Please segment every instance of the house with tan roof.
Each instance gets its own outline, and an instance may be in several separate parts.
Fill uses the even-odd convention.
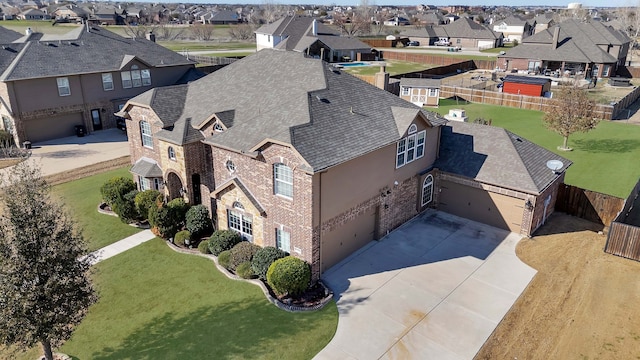
[[[571,162],[500,128],[464,123],[447,125],[446,120],[326,63],[298,52],[264,49],[194,82],[187,84],[152,89],[130,100],[118,115],[126,117],[132,165],[131,172],[140,190],[155,188],[164,192],[169,199],[181,197],[192,204],[202,204],[209,208],[216,228],[236,231],[249,241],[262,246],[275,246],[310,263],[314,278],[372,240],[378,239],[428,208],[440,209],[526,235],[531,234],[553,210],[558,186]],[[548,160],[562,160],[563,166],[552,171],[544,166]]]

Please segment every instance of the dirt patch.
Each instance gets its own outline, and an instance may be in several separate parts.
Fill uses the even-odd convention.
[[[637,304],[640,294],[638,279],[640,275],[640,263],[603,253],[606,236],[597,234],[595,224],[563,214],[555,214],[548,223],[532,239],[523,239],[518,245],[517,254],[523,261],[539,271],[533,280],[478,353],[476,359],[640,359],[640,308]]]
[[[0,159],[0,169],[1,169],[13,166],[19,163],[25,159],[22,158],[14,158],[10,159]]]
[[[70,170],[65,172],[44,177],[50,185],[55,185],[75,180],[119,168],[125,166],[131,165],[130,158],[129,156],[124,156],[119,158],[102,162],[87,166]]]

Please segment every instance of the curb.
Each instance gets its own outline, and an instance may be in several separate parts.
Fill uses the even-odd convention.
[[[318,304],[311,307],[304,307],[285,304],[281,302],[270,294],[269,291],[262,281],[253,279],[244,279],[236,275],[232,274],[225,268],[219,265],[216,255],[206,254],[201,253],[197,250],[188,250],[179,248],[170,242],[165,240],[165,241],[169,248],[179,253],[200,256],[209,259],[214,262],[218,270],[228,278],[237,281],[244,281],[260,287],[268,301],[280,309],[290,312],[306,312],[319,310],[323,308],[332,300],[334,295],[332,291],[330,290],[320,281],[319,282],[323,287],[329,291],[329,295]]]

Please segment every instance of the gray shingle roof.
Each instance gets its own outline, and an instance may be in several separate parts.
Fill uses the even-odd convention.
[[[400,86],[422,87],[435,88],[440,88],[441,80],[437,79],[421,78],[400,78]]]
[[[551,79],[543,77],[526,76],[508,75],[504,78],[503,82],[508,82],[524,84],[529,84],[544,85],[551,82]]]
[[[460,122],[449,122],[447,126],[441,128],[441,138],[440,155],[434,166],[444,171],[475,179],[481,182],[533,194],[540,194],[557,176],[545,164],[550,160],[560,160],[565,165],[558,172],[564,172],[573,162],[541,147],[508,131],[498,127]]]
[[[397,141],[402,133],[398,128],[398,122],[406,122],[406,117],[393,114],[405,113],[400,108],[413,113],[414,119],[419,113],[434,126],[441,125],[444,120],[438,115],[426,111],[392,94],[368,84],[347,73],[334,69],[321,60],[306,58],[301,53],[266,49],[232,64],[201,79],[189,84],[181,114],[175,124],[188,117],[196,128],[216,114],[227,128],[224,132],[215,134],[205,139],[206,143],[241,152],[250,152],[265,141],[270,140],[293,145],[315,172],[349,160]],[[153,107],[157,98],[170,95],[158,95],[165,91],[172,93],[176,91],[176,87],[154,89],[156,93],[153,98],[146,93],[130,101]],[[167,116],[173,119],[177,113],[169,112]]]
[[[22,37],[22,34],[4,27],[0,26],[0,44],[9,44],[18,39]]]
[[[468,18],[461,18],[451,23],[443,26],[442,27],[446,32],[449,37],[460,38],[483,39],[496,39],[500,37],[501,33],[495,32],[483,25],[479,24]]]
[[[621,32],[597,22],[583,23],[571,19],[563,22],[553,27],[540,32],[524,39],[520,45],[507,51],[505,55],[499,55],[499,57],[511,58],[540,59],[552,61],[586,62],[601,63],[614,63],[619,60],[613,55],[606,52],[601,46],[620,45],[630,42],[629,38]],[[560,30],[557,48],[553,48],[553,35],[556,28]]]
[[[154,178],[162,177],[163,175],[162,171],[156,161],[152,159],[144,157],[141,157],[132,167],[130,170],[131,173],[138,175],[145,178]]]
[[[23,47],[19,55],[10,66],[0,68],[3,74],[0,80],[5,81],[101,72],[119,71],[123,61],[127,56],[134,57],[151,66],[159,67],[194,64],[195,63],[174,52],[146,39],[127,39],[102,28],[90,28],[89,32],[83,27],[79,27],[69,33],[61,36],[50,35],[42,37],[39,41],[29,40],[29,46]]]
[[[198,130],[193,128],[191,122],[191,118],[182,118],[166,129],[164,128],[159,131],[155,134],[159,139],[181,146],[187,144],[199,141],[204,140],[204,135]]]

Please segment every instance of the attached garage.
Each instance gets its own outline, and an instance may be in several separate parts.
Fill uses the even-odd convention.
[[[373,208],[330,232],[323,234],[321,238],[321,247],[320,251],[321,261],[321,271],[325,271],[371,241],[375,239],[376,212]]]
[[[459,184],[449,181],[443,181],[440,186],[440,192],[439,209],[452,214],[496,227],[512,231],[516,233],[520,233],[524,209],[524,200],[486,191],[482,189]]]
[[[42,118],[24,120],[25,132],[25,140],[28,140],[32,142],[37,142],[75,135],[75,125],[83,125],[83,120],[82,113],[73,113],[71,114],[67,114]]]

